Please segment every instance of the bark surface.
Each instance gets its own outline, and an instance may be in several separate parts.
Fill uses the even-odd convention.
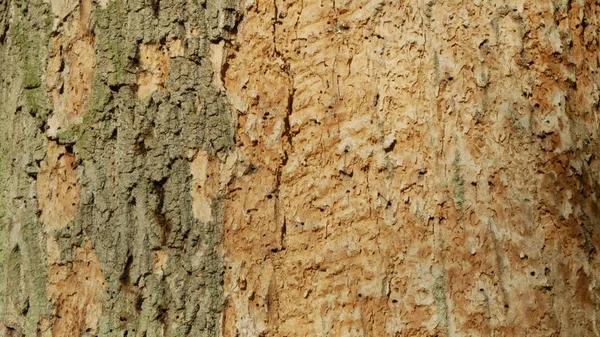
[[[0,11],[0,336],[600,336],[600,208],[597,200],[600,189],[600,4],[593,1],[465,1],[117,0],[3,0]]]

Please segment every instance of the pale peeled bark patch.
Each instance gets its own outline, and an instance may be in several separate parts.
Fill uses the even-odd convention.
[[[60,248],[55,238],[56,231],[67,227],[73,221],[79,205],[81,189],[77,182],[77,167],[74,154],[68,152],[66,147],[51,140],[48,144],[46,161],[41,163],[37,181],[37,191],[39,206],[41,211],[40,220],[44,226],[46,238],[48,269],[48,296],[55,309],[55,321],[41,321],[41,329],[45,335],[62,336],[79,336],[84,331],[96,334],[102,309],[103,294],[106,283],[100,268],[100,263],[89,241],[85,241],[83,247],[75,247],[73,266],[69,267],[61,263]],[[83,115],[87,110],[95,64],[94,35],[88,30],[91,12],[91,0],[51,0],[55,35],[51,41],[52,47],[47,68],[47,83],[54,108],[53,113],[48,120],[47,137],[60,139],[63,132],[73,132],[70,128],[81,123]]]
[[[168,45],[169,55],[171,58],[176,57],[180,57],[184,56],[185,50],[183,41],[179,39],[177,39],[169,41]]]
[[[74,1],[70,0],[52,0],[52,7],[55,20],[54,27],[56,34],[52,39],[52,48],[47,67],[47,85],[50,90],[54,111],[48,120],[48,126],[47,135],[52,138],[58,137],[60,132],[68,131],[70,127],[81,123],[83,114],[87,110],[92,83],[93,72],[96,63],[94,49],[94,36],[89,30],[89,23],[91,12],[91,0]]]
[[[194,158],[190,166],[192,175],[192,208],[194,217],[198,220],[203,222],[207,222],[213,220],[212,207],[212,198],[216,195],[217,181],[216,182],[218,163],[216,158],[211,158],[206,151],[200,150]]]
[[[217,44],[211,44],[210,49],[210,57],[211,63],[213,70],[213,86],[220,89],[223,88],[223,82],[221,77],[222,71],[224,52],[224,41],[221,41]]]
[[[237,109],[234,120],[240,165],[249,168],[230,185],[225,207],[223,248],[226,264],[224,289],[228,299],[223,322],[224,336],[418,336],[562,334],[598,335],[598,314],[593,283],[600,277],[593,247],[598,245],[599,237],[590,230],[599,216],[595,204],[598,179],[594,174],[600,163],[592,154],[598,149],[597,109],[598,75],[596,23],[589,20],[600,13],[594,4],[532,1],[419,2],[383,1],[316,2],[279,0],[269,3],[248,2],[229,55],[212,60],[216,70],[224,59],[229,63],[223,81],[232,106]]]
[[[193,215],[198,221],[206,222],[214,220],[213,208],[213,200],[223,196],[227,191],[228,186],[234,177],[240,177],[247,168],[243,166],[243,161],[235,151],[221,158],[210,155],[206,150],[198,150],[195,155],[189,155],[192,159],[190,166],[190,171],[192,175],[191,189],[192,201],[192,209]]]
[[[152,266],[153,273],[157,275],[162,278],[163,274],[164,276],[164,271],[167,265],[168,259],[168,251],[164,250],[157,250],[153,252],[153,268]]]
[[[168,41],[166,45],[156,44],[143,44],[139,46],[140,54],[140,71],[137,77],[138,90],[137,95],[139,99],[144,99],[149,97],[157,90],[166,90],[166,83],[169,77],[170,67],[170,58],[181,57],[185,54],[184,42],[178,38]]]
[[[107,8],[110,1],[111,0],[98,0],[98,3],[101,9],[102,7],[103,9]]]
[[[78,0],[52,0],[50,1],[52,12],[56,20],[61,21],[66,17],[72,13],[78,6],[80,1]]]
[[[55,144],[57,143],[49,140],[47,151],[47,160],[41,163],[37,181],[37,190],[39,206],[41,210],[40,221],[44,224],[47,231],[60,229],[65,227],[74,217],[79,203],[80,195],[80,188],[77,184],[77,176],[75,158],[73,154],[67,152],[65,147]]]
[[[41,169],[38,175],[37,186],[38,200],[41,212],[40,219],[43,225],[47,240],[48,282],[48,295],[55,308],[55,319],[53,323],[47,323],[46,333],[56,336],[79,336],[81,332],[87,330],[92,333],[97,332],[98,320],[102,311],[102,297],[106,283],[101,270],[99,261],[89,241],[85,242],[83,246],[74,249],[74,262],[72,268],[60,263],[60,249],[55,237],[56,231],[68,226],[74,219],[80,199],[80,188],[77,182],[77,169],[74,155],[66,151],[66,147],[58,145],[53,141],[48,141],[47,160],[41,163]]]
[[[53,264],[49,266],[49,277],[48,294],[55,307],[56,319],[51,330],[53,336],[80,336],[83,330],[93,334],[97,332],[99,318],[102,312],[102,304],[104,292],[107,284],[100,267],[100,263],[89,241],[85,241],[82,247],[75,247],[73,269],[63,265]]]
[[[140,63],[141,71],[138,75],[137,79],[138,85],[138,90],[137,92],[138,98],[143,99],[147,98],[155,91],[159,89],[165,90],[165,84],[169,75],[169,52],[166,47],[158,44],[142,44],[140,47]],[[179,48],[176,48],[175,52],[179,52]]]

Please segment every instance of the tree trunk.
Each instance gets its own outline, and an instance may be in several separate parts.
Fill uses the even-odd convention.
[[[0,2],[0,321],[0,336],[600,336],[600,205],[600,142],[599,3],[591,1],[450,1],[136,0],[7,0]]]

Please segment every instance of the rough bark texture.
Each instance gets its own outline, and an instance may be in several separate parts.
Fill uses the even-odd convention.
[[[600,2],[579,0],[517,1],[251,0],[3,0],[0,11],[0,336],[600,336],[600,207],[600,109]]]

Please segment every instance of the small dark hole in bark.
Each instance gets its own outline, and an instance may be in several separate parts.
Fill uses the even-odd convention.
[[[391,144],[387,147],[384,148],[384,151],[387,153],[391,152],[394,148],[396,144],[396,140],[393,140]]]
[[[151,3],[153,12],[155,16],[158,16],[158,13],[160,9],[160,0],[153,0]]]
[[[133,260],[133,258],[130,254],[127,259],[126,263],[120,276],[119,279],[122,284],[127,285],[130,283],[130,270]]]
[[[349,173],[343,170],[340,170],[339,173],[343,175],[347,176],[351,178],[353,177],[353,172],[351,172]]]

